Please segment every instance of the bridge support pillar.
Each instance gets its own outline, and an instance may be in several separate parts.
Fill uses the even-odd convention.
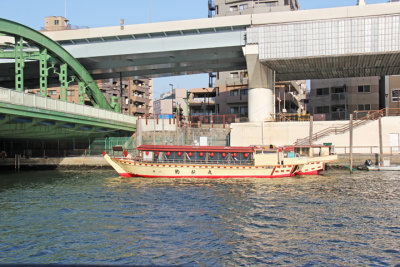
[[[60,86],[60,100],[65,101],[67,101],[67,94],[68,84],[67,67],[68,67],[66,63],[64,63],[60,65],[60,72],[59,76]]]
[[[21,92],[23,92],[24,88],[24,65],[25,67],[24,60],[23,43],[23,39],[24,38],[20,37],[19,38],[15,37],[15,90]]]
[[[266,120],[273,120],[274,107],[273,90],[274,86],[273,75],[273,70],[272,70],[260,63],[258,53],[258,45],[246,45],[243,49],[244,55],[245,55],[249,81],[248,106],[249,122],[258,122]]]
[[[42,49],[40,52],[39,60],[40,70],[40,96],[47,96],[47,80],[48,74],[47,61],[48,57],[47,53],[47,49]]]
[[[82,104],[82,106],[85,102],[85,98],[86,88],[84,83],[82,82],[78,82],[79,94],[79,104]]]

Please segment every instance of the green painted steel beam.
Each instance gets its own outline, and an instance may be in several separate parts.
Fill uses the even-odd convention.
[[[68,67],[66,63],[60,65],[60,73],[59,77],[60,85],[60,100],[63,101],[67,101],[68,80],[68,71],[67,69]]]
[[[43,48],[42,50],[41,48],[39,59],[39,63],[40,83],[40,96],[47,96],[47,83],[48,73],[48,69],[47,65],[48,59],[47,49]]]
[[[11,115],[5,115],[5,118],[1,120],[0,121],[0,126],[3,126],[1,125],[8,123],[11,119],[12,121],[13,116]]]
[[[23,39],[24,38],[20,37],[19,38],[15,38],[15,89],[20,92],[23,92],[24,88],[24,68],[25,64],[23,52]]]
[[[81,129],[87,125],[76,125],[72,128],[62,128],[62,122],[58,122],[54,125],[39,125],[38,123],[43,120],[35,120],[31,123],[11,123],[2,125],[0,133],[0,138],[8,138],[12,135],[12,138],[33,138],[37,139],[44,138],[48,139],[51,138],[81,137],[86,137],[90,136],[95,137],[109,135],[114,135],[115,129],[110,129],[106,131],[97,131],[103,127],[93,127],[89,130],[85,130]],[[128,134],[131,132],[124,132]]]
[[[68,69],[71,75],[75,76],[80,81],[85,83],[87,87],[86,91],[87,95],[95,107],[99,107],[108,110],[113,110],[105,97],[99,89],[96,83],[85,68],[76,59],[57,43],[44,35],[28,27],[18,23],[0,18],[0,33],[2,33],[16,37],[16,47],[15,49],[16,53],[15,57],[16,63],[16,77],[22,77],[22,80],[18,79],[18,84],[16,80],[16,88],[19,90],[23,90],[23,52],[21,48],[23,44],[23,40],[34,43],[40,49],[47,49],[48,54],[56,58],[59,63],[68,65]]]
[[[72,114],[68,114],[61,112],[53,111],[42,109],[0,102],[0,114],[14,115],[19,116],[31,118],[37,118],[41,119],[54,121],[58,122],[59,121],[68,123],[79,124],[104,128],[111,129],[129,131],[136,132],[136,125],[126,124],[128,123],[119,122],[96,118],[88,117],[80,115]]]
[[[82,106],[85,102],[86,87],[84,83],[82,82],[78,82],[79,95],[78,98],[79,104],[82,104]]]

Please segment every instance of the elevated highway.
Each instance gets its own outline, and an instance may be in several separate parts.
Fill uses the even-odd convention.
[[[276,71],[278,80],[305,79],[396,74],[400,73],[396,65],[400,51],[399,30],[400,3],[391,3],[335,8],[271,13],[156,23],[118,27],[97,28],[44,33],[60,44],[83,64],[95,78],[119,77],[121,72],[124,76],[153,77],[241,69],[246,68],[246,61],[242,48],[248,44],[259,44],[260,62]],[[339,71],[348,69],[352,71]]]
[[[272,79],[280,80],[309,79],[343,77],[378,76],[400,74],[400,2],[389,3],[359,6],[235,16],[148,24],[49,32],[44,32],[48,37],[56,41],[81,62],[95,79],[124,77],[128,76],[149,78],[154,77],[233,70],[247,68],[249,72],[249,121],[259,121],[270,118],[272,112]],[[0,83],[9,81],[14,64],[4,61],[0,66]],[[25,73],[26,79],[37,79],[38,73],[33,69],[27,69]]]

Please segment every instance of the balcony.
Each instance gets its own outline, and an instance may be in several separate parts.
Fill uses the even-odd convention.
[[[148,92],[148,88],[140,86],[134,86],[132,90],[133,92],[137,91],[138,92],[144,93]]]
[[[134,102],[146,104],[149,104],[150,100],[143,97],[138,96],[134,96],[130,98],[132,99],[131,100]]]
[[[342,93],[338,94],[332,94],[331,97],[331,101],[334,102],[343,102],[343,104],[346,100],[346,94]]]
[[[145,108],[144,108],[133,106],[131,109],[131,113],[145,114],[147,113],[147,109]]]
[[[200,97],[202,98],[197,98],[189,99],[189,104],[192,105],[196,105],[201,106],[204,102],[207,105],[215,105],[215,97]]]
[[[226,102],[227,104],[242,103],[247,103],[248,101],[248,97],[247,95],[244,95],[240,96],[229,96],[226,98]]]
[[[225,80],[225,84],[228,86],[237,85],[246,85],[246,89],[247,88],[248,80],[248,78],[230,77]]]

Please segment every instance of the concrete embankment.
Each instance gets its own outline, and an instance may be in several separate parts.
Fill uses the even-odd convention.
[[[103,157],[65,157],[61,158],[20,158],[19,163],[19,167],[24,170],[27,169],[71,169],[84,168],[88,169],[99,168],[111,168],[111,166],[107,163]],[[15,158],[8,158],[4,159],[0,159],[0,169],[13,169],[18,168],[18,161],[16,162]]]
[[[353,155],[353,168],[357,168],[356,167],[364,164],[366,160],[371,160],[373,164],[374,164],[378,163],[378,159],[379,155],[377,154],[357,154]],[[337,169],[348,169],[350,164],[350,159],[348,154],[340,154],[342,155],[338,155],[338,161],[333,163],[330,163],[328,168]],[[383,158],[385,160],[389,160],[391,165],[400,165],[400,155],[384,155]]]
[[[111,169],[110,165],[105,161],[103,157],[65,157],[63,158],[21,158],[19,163],[20,169],[77,169],[81,168],[88,169],[95,169],[100,168]],[[339,155],[337,162],[331,163],[328,165],[328,169],[348,169],[350,160],[349,155]],[[377,160],[377,154],[356,154],[354,157],[354,161],[353,168],[364,164],[366,160],[370,159],[375,164]],[[7,158],[5,159],[0,159],[0,169],[16,169],[16,162],[14,158]],[[392,165],[400,165],[400,155],[384,155],[384,159],[389,160]]]

